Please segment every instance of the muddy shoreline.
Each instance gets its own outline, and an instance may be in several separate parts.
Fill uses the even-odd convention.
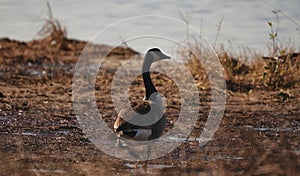
[[[0,158],[0,175],[109,175],[124,174],[130,175],[137,174],[196,175],[299,175],[300,171],[300,118],[300,85],[296,84],[292,88],[281,90],[253,89],[247,92],[228,92],[225,113],[218,130],[211,141],[203,147],[199,147],[196,138],[200,135],[205,124],[210,108],[209,91],[202,90],[199,95],[202,103],[199,117],[194,129],[188,140],[184,142],[174,151],[160,158],[150,161],[147,169],[133,169],[130,162],[111,157],[98,149],[85,137],[78,123],[73,109],[72,94],[72,80],[75,65],[82,50],[87,42],[68,39],[64,39],[59,43],[51,45],[47,40],[23,42],[2,38],[0,42]],[[95,45],[95,50],[104,55],[108,55],[106,67],[97,73],[96,88],[97,105],[105,120],[111,128],[116,115],[109,93],[115,69],[109,67],[111,63],[124,60],[136,52],[119,47],[113,50],[110,46],[100,45]],[[153,79],[158,88],[167,98],[168,103],[167,112],[167,129],[172,128],[180,110],[180,103],[178,99],[178,90],[173,82],[167,76],[160,74],[154,74]],[[133,100],[140,100],[143,96],[142,79],[138,76],[130,91]],[[168,90],[161,82],[167,82]]]

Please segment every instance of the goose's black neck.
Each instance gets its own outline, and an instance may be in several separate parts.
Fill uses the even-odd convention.
[[[152,61],[146,58],[145,59],[143,63],[142,71],[142,75],[146,91],[146,94],[145,99],[148,100],[149,100],[150,96],[154,93],[157,92],[157,91],[152,82],[150,76],[150,67],[152,63]]]

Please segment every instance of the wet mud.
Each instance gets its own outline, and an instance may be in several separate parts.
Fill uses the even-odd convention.
[[[162,157],[148,161],[147,167],[135,167],[135,163],[118,159],[108,155],[97,148],[87,139],[78,123],[73,107],[72,94],[72,80],[75,67],[81,52],[87,43],[80,41],[64,39],[63,45],[44,45],[41,41],[21,42],[3,38],[0,43],[0,175],[137,175],[147,174],[152,175],[293,175],[300,175],[300,117],[300,85],[296,85],[292,88],[283,90],[254,89],[247,92],[227,92],[226,109],[219,127],[212,140],[203,146],[199,146],[199,138],[207,119],[210,108],[210,92],[206,90],[200,90],[199,95],[201,101],[199,117],[189,138],[176,138],[183,143],[173,151]],[[136,52],[122,48],[113,49],[109,46],[101,45],[94,45],[98,57],[107,56],[105,63],[98,72],[95,85],[97,106],[111,129],[116,116],[110,93],[111,84],[117,66],[129,56]],[[180,95],[175,83],[164,74],[154,73],[152,77],[157,89],[165,96],[168,105],[166,109],[167,127],[166,131],[172,128],[180,112]],[[137,102],[143,98],[144,90],[140,75],[132,84],[129,93],[133,104]]]

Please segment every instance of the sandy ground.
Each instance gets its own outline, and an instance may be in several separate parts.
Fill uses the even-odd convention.
[[[200,91],[199,97],[201,101],[200,114],[190,137],[171,153],[157,159],[149,161],[147,168],[132,168],[133,162],[126,161],[109,156],[94,146],[84,135],[79,125],[73,109],[72,94],[72,81],[74,69],[79,56],[86,43],[74,40],[66,40],[60,45],[52,44],[46,44],[40,41],[35,41],[26,43],[5,39],[0,39],[0,155],[0,175],[124,175],[147,174],[157,175],[161,174],[170,175],[300,175],[300,169],[300,117],[300,84],[286,90],[271,91],[256,89],[246,93],[228,91],[225,113],[219,128],[215,134],[213,140],[200,148],[196,139],[201,133],[210,109],[210,91]],[[118,48],[109,54],[106,59],[107,63],[98,73],[95,86],[97,103],[99,110],[111,128],[116,115],[110,95],[110,87],[115,71],[115,67],[129,55],[135,52]],[[167,130],[171,129],[175,122],[180,110],[180,102],[178,88],[166,75],[156,73],[152,75],[153,81],[160,91],[167,99]],[[130,93],[132,102],[142,99],[144,92],[141,77],[137,77],[131,88]],[[103,57],[112,48],[102,45],[97,45],[94,50]]]

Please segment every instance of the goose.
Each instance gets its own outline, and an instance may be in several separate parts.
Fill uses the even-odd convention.
[[[142,67],[142,76],[144,84],[145,90],[145,96],[143,99],[143,101],[132,108],[123,109],[120,111],[114,124],[114,130],[119,138],[123,137],[124,138],[139,141],[143,141],[152,140],[160,137],[165,129],[166,124],[166,120],[161,96],[156,89],[151,79],[150,74],[150,68],[152,63],[166,59],[170,59],[170,57],[161,52],[159,48],[153,48],[148,50],[145,56]],[[148,155],[149,158],[149,152]]]

